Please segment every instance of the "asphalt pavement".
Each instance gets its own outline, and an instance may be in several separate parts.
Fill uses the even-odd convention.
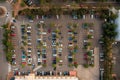
[[[8,64],[6,60],[5,53],[3,52],[3,48],[2,41],[3,35],[2,37],[3,31],[1,27],[0,30],[0,80],[5,80],[7,76],[8,72]]]

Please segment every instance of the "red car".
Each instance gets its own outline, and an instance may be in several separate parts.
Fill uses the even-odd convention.
[[[43,63],[46,64],[46,60],[43,60]]]
[[[11,36],[16,36],[16,34],[14,33],[12,33]]]
[[[51,29],[48,29],[48,33],[51,33]]]

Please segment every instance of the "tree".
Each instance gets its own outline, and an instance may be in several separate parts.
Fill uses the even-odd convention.
[[[75,69],[76,68],[78,67],[78,63],[76,62],[74,62]]]
[[[51,14],[52,15],[59,15],[63,13],[63,10],[61,8],[57,7],[53,7],[49,9],[49,11]]]
[[[88,41],[87,46],[91,46],[92,45],[90,41],[89,43]]]
[[[90,51],[87,52],[88,56],[92,56],[92,52]]]
[[[78,24],[74,23],[73,26],[75,28],[79,27],[78,26]]]
[[[120,0],[116,0],[116,2],[120,2]]]
[[[12,62],[12,53],[11,52],[7,52],[6,55],[6,57],[7,61]]]
[[[55,25],[55,23],[50,23],[50,25],[49,23],[50,27],[54,27]]]
[[[51,3],[53,1],[51,0],[46,0],[47,3]]]
[[[92,35],[90,34],[88,35],[87,36],[88,39],[92,39]]]
[[[44,0],[38,0],[40,1],[40,5],[45,4],[47,2]]]

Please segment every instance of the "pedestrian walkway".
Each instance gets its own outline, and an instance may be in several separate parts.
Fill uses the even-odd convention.
[[[8,63],[8,73],[11,72],[11,64]]]
[[[33,71],[35,72],[36,71],[42,67],[43,66],[37,66]]]

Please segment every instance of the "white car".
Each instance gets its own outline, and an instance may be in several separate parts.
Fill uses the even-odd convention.
[[[16,54],[13,54],[12,58],[16,58]]]
[[[28,64],[32,64],[32,58],[28,58]]]
[[[34,20],[29,20],[30,23],[34,22],[32,21]]]
[[[62,61],[64,60],[59,60],[60,63],[64,62]]]
[[[29,54],[26,55],[28,56],[32,57],[31,56],[30,52]]]
[[[68,34],[73,34],[73,32],[68,32]]]
[[[31,30],[27,30],[27,33],[31,33]]]
[[[94,55],[94,50],[90,50],[90,51],[92,54],[93,57]]]
[[[45,42],[43,42],[43,46],[47,46],[47,43]]]
[[[40,21],[40,23],[44,23],[44,21]]]
[[[88,40],[84,40],[83,42],[86,43],[84,42],[88,42]]]
[[[87,18],[85,17],[87,16],[83,15],[83,19]]]
[[[15,26],[11,26],[11,29],[15,29]]]
[[[37,52],[38,56],[40,53],[39,49]]]
[[[53,54],[54,57],[58,56],[56,55],[58,54]]]
[[[69,47],[74,45],[71,43],[68,44]]]
[[[59,44],[60,47],[63,47],[63,44]]]
[[[56,15],[56,18],[59,19],[59,15]]]
[[[22,58],[22,62],[26,62],[26,58]]]
[[[31,26],[27,26],[27,29],[31,29]]]
[[[94,17],[93,13],[91,16],[90,14],[90,18],[93,19]]]
[[[38,58],[38,62],[42,62],[42,59],[40,58]]]
[[[100,53],[100,57],[104,57],[104,53]]]
[[[31,48],[28,48],[27,52],[31,53],[32,52]]]
[[[37,40],[37,41],[41,41],[43,39],[40,38],[38,39]]]
[[[15,71],[19,70],[19,68],[14,68],[16,69],[12,69]]]
[[[52,41],[52,46],[56,46],[56,42],[54,41]]]
[[[58,52],[62,52],[62,48],[58,48]]]
[[[28,45],[29,46],[33,45],[32,44],[29,40]]]
[[[45,32],[41,32],[41,34],[46,35],[44,34],[48,34]]]
[[[100,68],[100,71],[104,71],[104,68]]]
[[[92,29],[90,29],[89,32],[93,33],[95,31]]]
[[[7,18],[9,16],[9,12],[7,12],[6,15]]]

